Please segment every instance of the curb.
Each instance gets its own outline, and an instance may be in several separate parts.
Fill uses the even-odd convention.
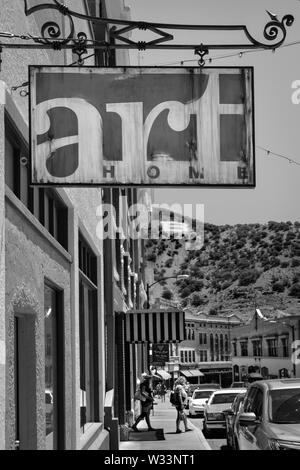
[[[191,426],[197,434],[199,439],[201,442],[201,443],[205,449],[203,450],[209,450],[211,451],[212,449],[205,438],[201,430],[192,423],[190,419],[187,418],[190,427]]]

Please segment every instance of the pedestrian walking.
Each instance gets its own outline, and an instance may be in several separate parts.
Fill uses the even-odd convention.
[[[161,391],[160,389],[161,397],[161,401],[164,402],[165,402],[165,396],[167,392],[167,388],[165,384],[163,384],[165,383],[161,384]]]
[[[138,432],[137,426],[139,422],[145,419],[149,430],[150,431],[154,430],[151,425],[150,420],[150,413],[153,406],[154,399],[150,385],[150,377],[146,375],[143,379],[140,385],[139,391],[136,394],[136,398],[141,401],[141,413],[136,420],[132,427],[134,431]]]
[[[174,388],[174,403],[177,411],[176,426],[176,433],[180,433],[182,432],[180,428],[180,423],[183,422],[184,426],[186,432],[192,431],[192,429],[188,428],[187,419],[184,409],[186,400],[187,400],[187,394],[185,388],[186,383],[185,378],[181,377],[176,380]]]

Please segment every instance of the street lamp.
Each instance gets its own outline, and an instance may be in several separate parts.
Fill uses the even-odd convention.
[[[151,284],[147,283],[146,293],[147,299],[147,309],[150,309],[150,288],[159,283],[162,281],[169,279],[175,279],[179,280],[182,279],[186,279],[190,277],[187,275],[177,275],[175,276],[171,276],[163,277],[152,283]]]

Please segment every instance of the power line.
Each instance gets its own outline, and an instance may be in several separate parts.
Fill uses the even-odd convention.
[[[292,158],[275,152],[271,150],[264,147],[258,146],[255,147],[265,152],[269,156],[274,156],[286,160],[291,164],[295,164],[299,166],[300,166],[300,162],[297,161]]]
[[[277,49],[276,49],[257,48],[259,49],[253,50],[254,49],[249,50],[241,51],[237,53],[228,54],[220,56],[210,57],[207,59],[210,64],[214,61],[225,59],[229,58],[236,57],[242,58],[244,55],[252,53],[257,53],[270,51],[274,53]],[[169,62],[150,64],[150,66],[153,65],[153,66],[174,65],[178,64],[182,66],[186,63],[196,62],[200,59],[188,59],[186,60],[181,60]],[[300,40],[298,40],[283,45],[278,48],[279,51],[282,48],[292,47],[293,46],[298,45],[300,44]]]

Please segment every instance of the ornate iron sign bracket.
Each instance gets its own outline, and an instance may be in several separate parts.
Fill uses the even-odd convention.
[[[226,50],[267,49],[274,50],[280,47],[285,41],[287,34],[287,28],[293,25],[294,17],[288,13],[280,20],[277,15],[267,11],[270,19],[262,32],[266,42],[262,42],[253,38],[246,25],[191,25],[156,23],[105,18],[101,18],[80,13],[72,10],[57,0],[52,3],[39,4],[29,8],[26,0],[24,0],[25,8],[25,14],[29,16],[39,11],[46,10],[54,10],[69,19],[70,29],[68,37],[62,37],[61,27],[54,21],[49,21],[43,24],[40,37],[29,35],[18,36],[10,33],[0,33],[0,37],[8,39],[19,38],[27,41],[26,43],[18,44],[11,41],[0,43],[1,48],[50,48],[55,50],[72,49],[79,57],[79,66],[84,62],[83,56],[89,50],[136,49],[141,50],[156,49],[194,50],[195,54],[200,56],[199,64],[202,68],[205,64],[204,56],[212,50]],[[174,43],[175,37],[169,31],[179,30],[192,31],[242,31],[249,42],[240,44],[182,44]],[[106,25],[109,38],[108,42],[88,40],[84,33],[79,33],[76,37],[74,19],[75,18],[94,23]],[[149,31],[157,35],[157,38],[147,41],[135,41],[125,35],[136,30]]]

